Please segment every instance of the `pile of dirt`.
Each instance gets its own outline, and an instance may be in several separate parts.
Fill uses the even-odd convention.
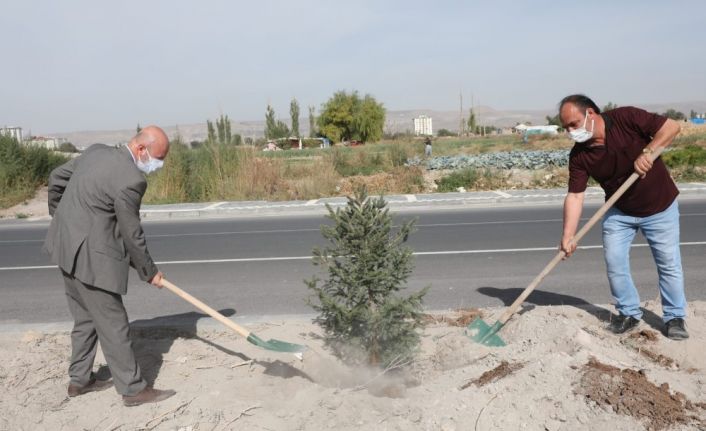
[[[648,345],[653,344],[658,340],[659,336],[657,332],[648,329],[644,329],[639,331],[631,333],[628,337],[622,339],[621,343],[635,350],[642,355],[648,358],[655,363],[667,368],[679,368],[679,364],[673,359],[660,353],[656,352],[650,347]]]
[[[618,414],[631,416],[646,421],[648,430],[661,430],[676,424],[706,426],[706,422],[701,421],[695,414],[689,414],[688,410],[695,410],[694,404],[686,399],[685,395],[678,392],[672,393],[667,382],[657,386],[648,380],[643,370],[622,369],[604,364],[592,357],[584,367],[582,376],[577,391],[599,406],[607,406]]]
[[[78,429],[123,431],[141,429],[194,431],[239,429],[302,430],[459,430],[476,429],[579,430],[610,429],[620,431],[671,429],[682,431],[702,427],[706,418],[706,358],[702,353],[706,337],[706,302],[690,302],[688,320],[691,338],[680,342],[668,340],[654,326],[632,335],[616,336],[606,329],[610,312],[601,306],[535,306],[510,319],[499,334],[508,345],[495,349],[473,342],[460,324],[481,312],[489,322],[496,320],[505,309],[457,310],[435,313],[422,332],[419,352],[414,361],[387,370],[346,366],[323,345],[322,330],[307,319],[272,320],[248,326],[263,339],[275,338],[309,346],[302,362],[293,355],[260,349],[215,322],[185,329],[138,327],[131,331],[136,357],[148,382],[158,388],[177,390],[175,396],[161,403],[125,408],[114,388],[69,399],[66,394],[71,331],[0,330],[0,430],[40,429],[72,431]],[[662,366],[640,352],[646,348],[682,365],[678,368]],[[100,349],[94,372],[108,372]]]
[[[427,324],[431,323],[436,324],[445,324],[449,326],[464,327],[468,326],[473,321],[477,318],[483,318],[483,314],[482,311],[476,308],[460,308],[449,314],[442,314],[438,315],[428,314],[423,315],[423,319]]]

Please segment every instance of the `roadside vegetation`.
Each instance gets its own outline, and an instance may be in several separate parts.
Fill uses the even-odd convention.
[[[383,136],[378,141],[357,146],[336,144],[328,148],[314,147],[321,143],[313,138],[302,138],[306,143],[304,150],[261,151],[266,142],[260,142],[231,133],[229,117],[223,115],[214,123],[209,122],[208,138],[203,142],[187,143],[176,137],[164,168],[148,178],[150,185],[144,200],[147,204],[233,200],[306,200],[334,196],[351,195],[363,185],[371,195],[386,194],[404,194],[457,191],[461,188],[468,191],[500,189],[547,188],[565,187],[568,180],[567,168],[563,165],[534,169],[503,169],[496,167],[427,170],[423,140],[406,133]],[[38,187],[46,183],[50,170],[69,159],[62,154],[37,147],[21,145],[12,139],[0,136],[0,208],[6,208],[31,198]],[[464,137],[450,136],[434,138],[432,158],[479,155],[489,153],[538,150],[568,150],[572,144],[566,136],[531,136],[526,144],[518,135],[490,135],[483,137]],[[676,182],[706,182],[706,129],[692,126],[684,130],[663,157]],[[338,95],[338,99],[350,99],[362,104],[361,97],[343,94]],[[298,104],[292,101],[292,116],[298,116]],[[316,124],[324,125],[318,118]],[[416,160],[422,163],[407,163]]]
[[[38,146],[29,146],[18,143],[14,138],[0,136],[0,208],[7,208],[33,197],[38,187],[46,184],[50,171],[68,160],[66,156]]]

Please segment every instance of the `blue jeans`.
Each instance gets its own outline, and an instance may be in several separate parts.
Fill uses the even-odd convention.
[[[613,206],[605,215],[603,221],[603,240],[604,254],[611,291],[618,313],[640,319],[642,315],[639,296],[632,279],[629,258],[630,246],[638,230],[641,230],[648,243],[657,266],[664,322],[678,317],[683,319],[686,314],[686,301],[679,243],[679,211],[676,199],[666,210],[648,217],[635,217],[626,215]]]

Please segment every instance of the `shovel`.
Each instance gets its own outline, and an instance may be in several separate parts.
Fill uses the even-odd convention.
[[[262,348],[273,351],[281,352],[292,353],[299,359],[303,359],[302,353],[307,350],[307,346],[295,344],[273,339],[266,341],[262,339],[247,329],[235,323],[220,313],[178,287],[162,277],[162,286],[168,289],[197,308],[201,310],[242,336],[246,338],[248,342]]]
[[[557,254],[541,272],[525,289],[513,303],[492,326],[489,325],[480,318],[477,318],[467,326],[467,334],[474,341],[487,346],[496,347],[506,346],[505,342],[497,334],[537,286],[561,260],[565,257],[566,253],[561,249]],[[586,223],[573,238],[573,242],[577,244],[595,224],[614,204],[635,181],[639,178],[639,174],[633,173],[621,186],[597,211]],[[661,149],[655,151],[650,155],[653,161],[660,155]]]

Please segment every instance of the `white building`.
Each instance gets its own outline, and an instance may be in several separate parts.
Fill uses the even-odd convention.
[[[413,119],[414,123],[414,131],[416,136],[423,135],[429,136],[433,135],[432,118],[423,115]]]
[[[547,125],[533,126],[529,126],[525,124],[519,124],[514,127],[515,131],[520,134],[544,134],[557,135],[558,133],[559,126],[555,125]]]
[[[34,136],[26,143],[32,145],[41,146],[48,149],[55,150],[59,149],[62,144],[67,142],[67,139],[63,138],[50,137]]]
[[[23,138],[23,134],[22,129],[21,127],[4,127],[0,128],[0,135],[6,136],[11,138],[15,138],[18,142],[22,142]]]

